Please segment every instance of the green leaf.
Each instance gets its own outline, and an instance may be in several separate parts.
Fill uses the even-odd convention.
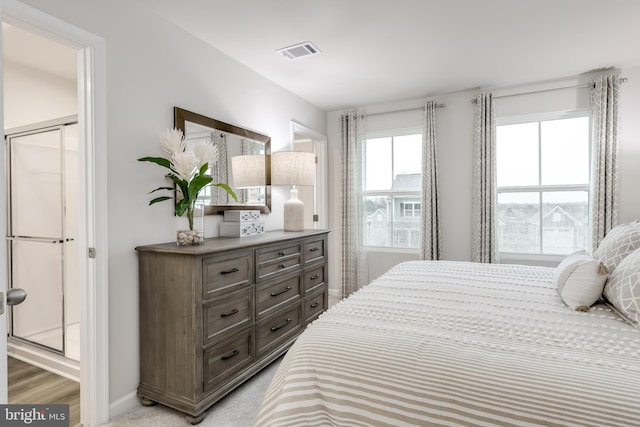
[[[150,194],[157,191],[162,190],[167,190],[172,191],[176,188],[172,187],[160,187],[158,188],[157,188],[148,193],[149,194]]]
[[[144,158],[139,158],[138,161],[145,161],[155,163],[166,168],[171,169],[171,164],[169,160],[165,158],[159,157],[142,157]]]
[[[199,192],[206,186],[211,183],[212,179],[210,176],[202,176],[200,175],[193,178],[189,184],[188,189],[188,195],[189,199],[195,200]]]
[[[185,212],[189,206],[189,202],[187,199],[183,199],[176,203],[175,208],[175,212],[177,216],[182,216]]]
[[[150,205],[167,200],[170,200],[174,198],[172,197],[167,196],[163,196],[161,197],[155,198],[150,201],[149,204]]]
[[[237,203],[238,199],[236,193],[232,190],[233,189],[226,184],[222,183],[216,183],[211,185],[224,189]]]
[[[172,174],[168,174],[167,177],[168,177],[179,187],[180,191],[185,198],[188,197],[189,191],[188,183],[184,180],[183,180]]]
[[[199,175],[204,176],[209,168],[209,167],[208,163],[206,163],[200,168]]]

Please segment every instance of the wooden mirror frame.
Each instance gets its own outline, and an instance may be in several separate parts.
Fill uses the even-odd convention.
[[[222,214],[226,210],[258,210],[262,213],[270,213],[271,209],[270,161],[271,147],[270,149],[271,137],[233,125],[210,118],[178,107],[174,107],[174,124],[175,128],[182,130],[186,137],[185,122],[190,122],[224,132],[248,138],[265,144],[265,204],[255,205],[205,205],[205,215]]]

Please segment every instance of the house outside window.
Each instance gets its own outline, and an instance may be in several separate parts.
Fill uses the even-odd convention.
[[[363,141],[362,193],[363,231],[363,245],[370,247],[401,248],[418,248],[420,243],[421,181],[422,134],[418,128],[407,131],[369,137]]]
[[[496,130],[497,172],[498,246],[501,253],[522,254],[564,255],[588,248],[590,228],[589,209],[590,185],[590,115],[588,111],[578,111],[570,113],[539,116],[525,119],[500,119]]]

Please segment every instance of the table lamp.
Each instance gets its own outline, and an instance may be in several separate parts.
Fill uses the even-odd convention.
[[[276,152],[271,154],[271,184],[285,186],[291,185],[290,198],[284,205],[284,231],[300,231],[304,230],[304,204],[298,197],[298,190],[295,186],[315,185],[316,166],[314,153],[291,151]]]
[[[249,192],[247,204],[258,204],[262,203],[258,199],[258,192],[256,187],[264,187],[266,182],[265,165],[265,155],[240,155],[231,158],[232,167],[233,185],[236,188],[248,188]]]

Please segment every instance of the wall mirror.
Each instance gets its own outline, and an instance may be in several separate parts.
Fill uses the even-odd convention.
[[[174,126],[184,132],[188,150],[197,142],[204,139],[213,143],[218,152],[218,160],[211,165],[208,173],[212,175],[214,183],[221,182],[228,184],[236,193],[238,197],[237,203],[225,191],[216,187],[207,187],[198,197],[206,202],[205,214],[221,214],[224,210],[243,209],[259,210],[263,213],[269,213],[271,209],[270,166],[269,158],[271,137],[182,109],[174,106]]]

